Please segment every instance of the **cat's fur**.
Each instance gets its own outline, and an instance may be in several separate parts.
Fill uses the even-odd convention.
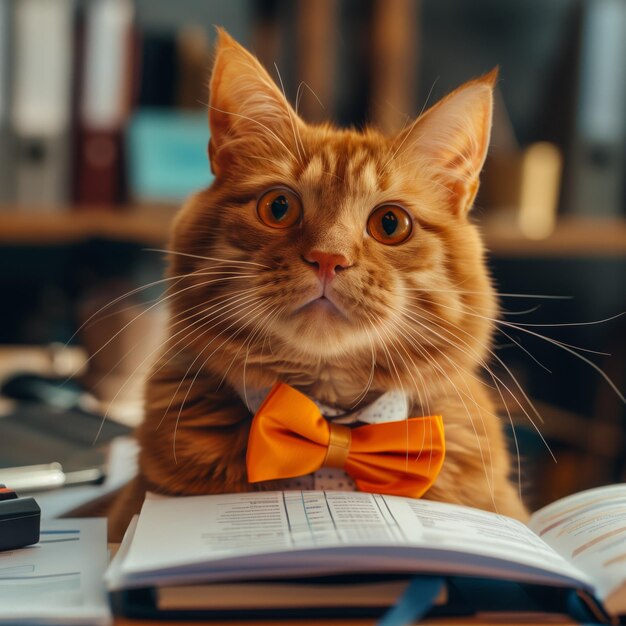
[[[484,263],[484,249],[477,229],[468,219],[489,141],[495,72],[463,85],[395,136],[387,137],[372,129],[361,131],[307,125],[298,117],[260,63],[224,32],[220,32],[210,89],[211,165],[216,177],[214,185],[191,198],[176,217],[170,245],[169,338],[146,384],[145,421],[138,430],[141,476],[120,496],[113,517],[112,535],[118,537],[131,513],[135,512],[147,488],[167,494],[200,494],[243,491],[256,488],[246,482],[245,451],[251,416],[237,390],[247,387],[268,387],[280,379],[325,402],[349,408],[391,389],[404,389],[410,396],[414,415],[443,414],[447,452],[444,468],[425,498],[471,505],[524,519],[526,511],[509,479],[510,464],[500,420],[495,414],[490,387],[483,382],[498,305]],[[269,228],[258,219],[256,208],[259,195],[276,184],[290,187],[303,199],[303,223],[284,230]],[[398,246],[382,245],[366,233],[366,221],[373,208],[390,201],[406,207],[414,221],[412,237]],[[304,258],[313,249],[344,255],[352,266],[338,273],[330,287],[343,315],[317,306],[301,308],[319,287],[318,277]]]

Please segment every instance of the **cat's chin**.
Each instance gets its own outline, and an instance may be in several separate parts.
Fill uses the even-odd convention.
[[[349,352],[362,349],[368,340],[367,334],[362,329],[362,324],[357,324],[344,313],[339,306],[335,304],[329,299],[320,297],[304,304],[291,313],[289,322],[282,330],[282,334],[288,345],[314,358],[333,358],[339,355],[345,356]]]
[[[330,321],[335,318],[339,318],[348,321],[348,317],[335,302],[325,296],[320,296],[301,306],[295,312],[296,315],[305,315],[321,319],[327,319]]]

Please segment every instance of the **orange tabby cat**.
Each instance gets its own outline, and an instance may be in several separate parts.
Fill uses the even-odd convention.
[[[120,496],[113,514],[112,536],[118,536],[130,515],[138,509],[146,489],[169,494],[203,494],[257,489],[246,480],[245,455],[251,415],[241,397],[242,390],[266,388],[281,380],[325,403],[347,408],[367,403],[389,389],[404,390],[412,404],[411,415],[443,415],[447,450],[442,471],[425,498],[471,505],[524,519],[526,511],[509,479],[510,463],[499,418],[495,415],[487,384],[481,378],[489,353],[496,300],[484,263],[484,251],[477,229],[468,219],[489,141],[495,72],[463,85],[395,136],[387,137],[372,129],[360,131],[304,124],[258,61],[221,30],[210,87],[210,159],[216,182],[190,199],[177,216],[170,245],[169,336],[146,384],[145,421],[138,430],[141,476]]]

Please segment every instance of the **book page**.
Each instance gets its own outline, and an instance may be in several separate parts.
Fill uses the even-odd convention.
[[[611,591],[626,581],[626,484],[621,484],[589,490],[562,499],[534,513],[529,524],[530,528],[560,554],[593,579],[600,598],[605,599]]]
[[[560,570],[564,567],[564,560],[521,522],[505,516],[463,506],[443,503],[386,496],[385,499],[393,515],[402,522],[403,526],[415,525],[418,521],[422,534],[422,539],[427,545],[474,554],[501,558],[525,564]]]
[[[301,573],[307,575],[314,571],[438,571],[492,575],[499,561],[502,572],[544,573],[542,580],[566,579],[572,584],[590,585],[588,579],[553,551],[521,523],[503,516],[448,504],[355,492],[286,491],[171,498],[148,497],[141,512],[132,541],[120,569],[120,575],[129,581],[135,574],[144,582],[174,580],[176,575],[187,574],[189,580],[210,577],[214,580],[233,578],[233,571],[242,577]]]
[[[126,572],[168,567],[213,559],[323,547],[337,547],[348,544],[359,545],[391,545],[405,542],[405,537],[389,514],[385,516],[375,497],[369,494],[315,491],[287,491],[283,492],[263,492],[179,498],[160,498],[148,495],[141,512],[133,541],[123,567]],[[409,541],[420,544],[422,531],[417,524],[407,530]]]

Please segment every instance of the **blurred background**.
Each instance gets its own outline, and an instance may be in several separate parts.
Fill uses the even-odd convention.
[[[207,159],[207,85],[216,24],[224,27],[258,57],[276,79],[278,67],[288,97],[307,121],[331,120],[342,126],[376,125],[391,133],[461,83],[500,66],[492,144],[474,214],[490,250],[489,265],[502,296],[503,320],[528,326],[503,326],[497,337],[495,368],[505,377],[511,372],[532,401],[544,423],[531,410],[514,381],[506,382],[528,414],[507,396],[522,458],[522,488],[532,508],[582,488],[626,479],[626,417],[623,403],[599,369],[622,391],[626,386],[626,320],[618,316],[626,305],[626,1],[615,0],[215,0],[0,0],[0,378],[4,382],[0,424],[0,467],[58,461],[90,446],[97,433],[104,444],[124,432],[109,424],[135,425],[141,418],[141,377],[161,336],[163,260],[171,218],[186,195],[212,182]],[[57,432],[69,413],[83,425]],[[61,446],[51,453],[51,439]]]

